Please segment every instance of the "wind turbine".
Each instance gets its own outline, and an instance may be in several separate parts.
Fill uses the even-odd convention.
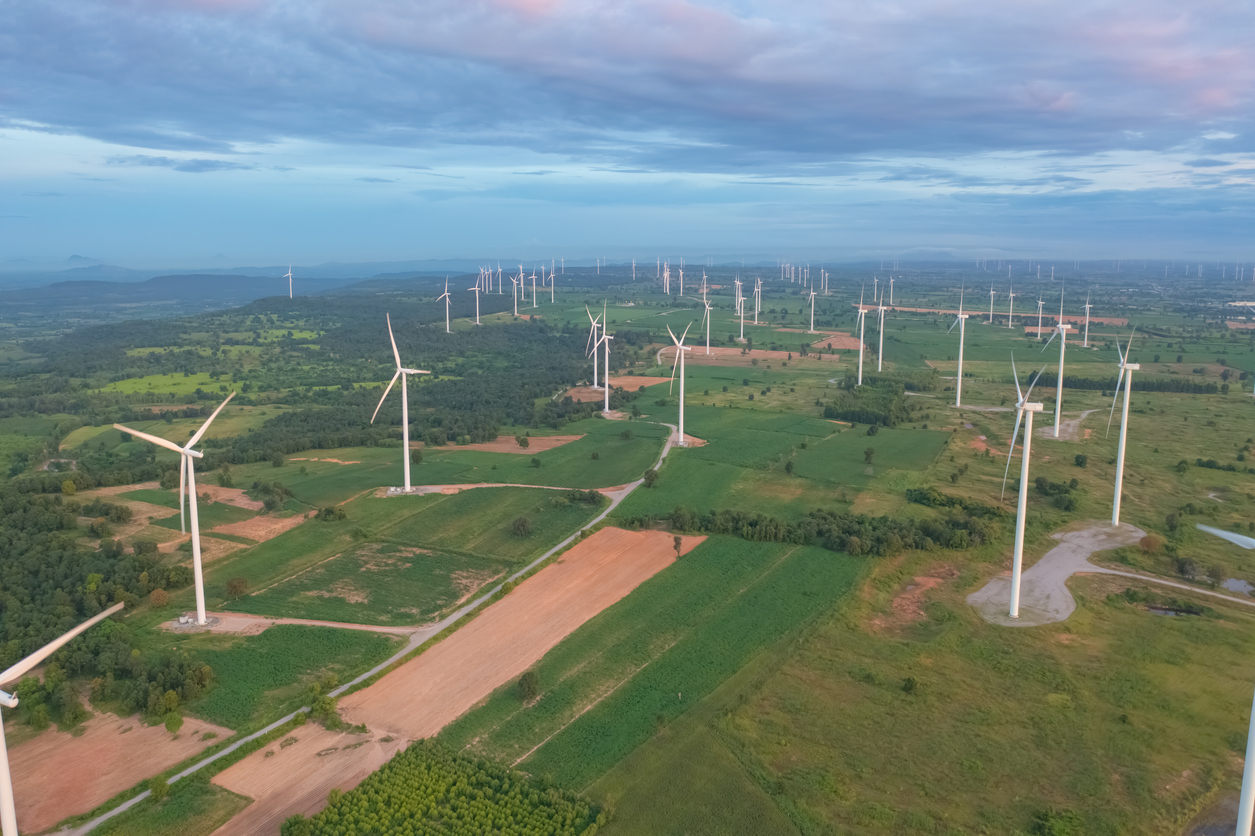
[[[609,401],[612,387],[609,382],[609,367],[610,341],[615,338],[607,333],[604,333],[599,342],[605,344],[604,355],[605,381],[604,392],[604,404],[603,413],[610,413],[610,406]],[[594,354],[597,348],[594,347]]]
[[[812,289],[809,294],[811,307],[810,318],[810,333],[815,333],[814,328],[814,306],[816,294],[814,290]]]
[[[289,298],[292,299],[293,297],[293,277],[291,268],[291,264],[290,264],[288,273],[284,276],[289,280]]]
[[[479,304],[481,287],[480,288],[479,284],[467,289],[475,292],[476,304],[476,325],[480,326],[480,306]]]
[[[443,298],[446,302],[446,333],[451,333],[450,326],[449,312],[451,301],[451,297],[448,290],[448,279],[446,278],[445,292],[441,296],[437,297],[436,302]]]
[[[1140,365],[1128,362],[1133,334],[1132,333],[1124,351],[1120,352],[1117,338],[1117,350],[1120,356],[1119,373],[1108,425],[1108,435],[1121,382],[1125,384],[1124,401],[1119,436],[1112,518],[1112,525],[1117,526],[1119,522],[1122,494],[1122,485],[1131,384],[1131,373],[1140,369]]]
[[[106,618],[123,610],[125,602],[118,602],[72,629],[0,673],[0,685],[18,680],[74,638]],[[15,801],[7,749],[3,732],[3,723],[0,717],[0,832],[5,836],[18,836]],[[16,708],[19,703],[17,695],[0,690],[0,706],[11,709]]]
[[[757,277],[755,281],[754,298],[755,311],[754,320],[754,324],[758,326],[758,317],[761,307],[761,279]]]
[[[1011,285],[1011,290],[1009,294],[1008,328],[1010,329],[1014,326],[1012,324],[1013,310],[1013,301],[1016,295],[1013,291],[1013,285]]]
[[[594,318],[586,305],[586,312],[590,321],[590,334],[586,344],[586,356],[592,356],[594,377],[592,389],[599,388],[598,383],[598,378],[596,349],[600,342],[597,337],[598,329],[601,318],[600,316]]]
[[[1042,349],[1043,353],[1057,335],[1061,337],[1061,343],[1055,407],[1055,421],[1053,434],[1055,438],[1059,437],[1064,366],[1064,356],[1066,345],[1066,333],[1069,327],[1063,320],[1063,291],[1061,290],[1060,314],[1057,329]]]
[[[991,282],[990,299],[990,305],[989,324],[993,325],[992,324],[993,320],[993,312],[994,300],[996,293]]]
[[[401,378],[401,393],[402,413],[404,489],[407,494],[411,490],[410,471],[410,451],[408,409],[408,374],[430,374],[430,371],[402,367],[401,361],[390,324],[390,314],[386,314],[389,336],[397,370],[384,392],[370,422],[373,423],[385,399],[398,378]]]
[[[705,311],[703,317],[704,322],[706,326],[706,354],[710,355],[710,339],[711,313],[712,307],[709,302],[704,300]]]
[[[962,372],[964,343],[965,321],[969,316],[963,313],[963,287],[961,286],[960,306],[958,314],[955,321],[947,332],[952,331],[956,324],[960,327],[960,337],[958,357],[958,369],[956,379],[956,399],[955,403],[956,407],[961,406],[961,388],[963,376]]]
[[[533,271],[532,280],[533,290],[532,305],[533,309],[537,307],[536,284],[536,276],[535,271]]]
[[[889,282],[889,288],[890,292],[889,297],[889,303],[892,307],[893,303],[894,281],[894,277],[891,276]]]
[[[1010,618],[1018,618],[1021,576],[1023,556],[1023,544],[1026,515],[1026,505],[1029,488],[1029,468],[1033,418],[1034,413],[1043,411],[1043,404],[1028,402],[1033,387],[1045,368],[1038,372],[1030,384],[1027,392],[1021,392],[1017,373],[1012,355],[1013,376],[1018,394],[1016,425],[1010,442],[1007,466],[1004,475],[1002,494],[1004,498],[1007,475],[1021,421],[1024,418],[1025,430],[1022,452],[1022,466],[1017,509],[1017,516],[1013,555],[1012,584],[1009,614]]]
[[[1083,347],[1088,348],[1088,330],[1090,315],[1090,310],[1092,306],[1089,301],[1090,295],[1087,290],[1087,298],[1085,306],[1084,304],[1085,314],[1085,323],[1084,330]]]
[[[518,315],[518,291],[519,293],[518,280],[511,276],[512,287],[513,307],[513,314],[516,318]]]
[[[677,362],[672,373],[672,384],[674,381],[676,372],[678,368],[680,381],[679,397],[678,446],[686,447],[684,431],[684,393],[685,389],[684,372],[684,352],[690,351],[691,347],[684,346],[683,341],[692,323],[690,322],[681,336],[678,340],[667,325],[668,332],[676,346],[677,352]]]
[[[114,428],[180,453],[180,506],[181,528],[185,486],[188,497],[191,527],[191,536],[197,617],[197,625],[206,625],[203,576],[198,511],[192,458],[203,458],[203,453],[192,449],[205,433],[212,422],[234,396],[232,391],[183,447],[163,438],[134,430],[115,423]]]
[[[1037,336],[1040,340],[1040,334],[1042,327],[1042,317],[1043,301],[1039,295],[1038,306],[1038,325]]]
[[[859,356],[857,385],[861,386],[862,384],[864,353],[865,346],[864,341],[865,316],[866,310],[863,304],[863,297],[865,289],[865,284],[860,291],[860,300],[858,308],[859,348]]]
[[[1255,815],[1255,703],[1253,703],[1249,724],[1246,754],[1237,815],[1236,836],[1250,836]],[[1248,550],[1255,549],[1255,539],[1202,524],[1196,524],[1196,528],[1224,539]]]
[[[878,368],[878,372],[882,371],[883,353],[884,316],[886,310],[883,297],[883,290],[878,308],[879,314],[879,329]]]

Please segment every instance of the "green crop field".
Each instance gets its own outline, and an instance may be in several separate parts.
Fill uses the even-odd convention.
[[[444,729],[440,737],[452,745],[521,766],[534,774],[549,774],[565,786],[585,787],[652,735],[659,723],[679,717],[757,654],[826,609],[849,589],[863,568],[862,562],[814,547],[752,543],[729,537],[712,537],[675,564],[642,584],[634,593],[589,622],[548,653],[535,667],[542,694],[533,704],[524,706],[513,683],[498,690],[487,702]]]
[[[199,527],[202,531],[206,532],[215,527],[250,519],[256,516],[255,512],[222,502],[205,503],[202,499],[197,502]],[[180,526],[180,519],[178,515],[157,519],[152,525],[178,530]],[[190,526],[190,511],[188,511],[188,517],[184,524]],[[177,507],[177,499],[170,507]]]
[[[492,558],[450,555],[384,541],[361,545],[262,591],[230,602],[231,610],[275,616],[385,625],[417,624],[429,621],[503,577],[510,564]]]
[[[200,655],[214,670],[216,686],[188,708],[196,714],[212,722],[236,729],[271,718],[304,699],[306,685],[325,672],[346,674],[364,669],[383,660],[395,650],[396,640],[383,634],[324,627],[277,625],[258,635],[237,640],[226,648],[199,648]]]
[[[208,779],[195,774],[172,785],[169,796],[158,803],[149,799],[107,821],[91,831],[92,836],[165,836],[175,832],[183,836],[208,836],[249,804],[251,800],[211,784]]]

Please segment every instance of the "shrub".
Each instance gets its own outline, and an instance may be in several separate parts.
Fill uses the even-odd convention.
[[[1162,538],[1157,535],[1151,533],[1146,535],[1139,540],[1139,545],[1142,551],[1147,554],[1155,554],[1159,552],[1163,544]]]
[[[63,495],[69,496],[73,496],[76,491],[75,483],[71,480],[66,480],[62,482],[61,491]]]
[[[530,463],[530,467],[535,468],[540,468],[542,465],[542,460],[537,457],[532,457]]]
[[[160,801],[167,797],[169,793],[169,785],[162,777],[158,776],[149,780],[147,787],[154,801]]]
[[[228,598],[236,599],[245,595],[248,588],[248,579],[241,577],[236,577],[228,580],[226,589]]]
[[[518,687],[520,695],[523,702],[530,702],[536,698],[540,694],[539,680],[537,674],[532,669],[524,672],[518,682]]]
[[[153,590],[149,596],[150,604],[157,609],[163,609],[168,605],[169,601],[168,593],[163,589],[159,588]]]
[[[531,525],[530,520],[526,517],[517,517],[512,524],[512,530],[515,536],[528,536],[531,532]]]
[[[646,488],[651,488],[656,484],[659,475],[656,469],[651,468],[646,470],[643,477],[643,483]]]
[[[527,436],[520,435],[515,438],[517,444],[520,448],[527,449],[529,448],[530,444],[529,440]]]
[[[164,721],[165,728],[172,733],[177,733],[183,724],[183,715],[177,711],[173,711],[166,715]]]
[[[1076,467],[1082,468],[1086,468],[1088,459],[1087,454],[1077,454],[1074,458],[1074,463]]]

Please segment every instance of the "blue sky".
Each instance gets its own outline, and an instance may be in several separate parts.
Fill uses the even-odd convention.
[[[723,2],[560,0],[461,0],[457,2],[205,0],[0,0],[0,261],[84,255],[133,266],[383,260],[436,257],[737,257],[841,260],[948,250],[960,256],[1255,258],[1250,233],[1255,218],[1255,66],[1248,40],[1255,17],[1248,2],[1072,2]]]

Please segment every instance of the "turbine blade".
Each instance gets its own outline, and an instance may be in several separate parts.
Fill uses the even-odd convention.
[[[673,364],[670,382],[668,392],[670,394],[672,390],[674,383],[675,374],[678,368],[680,354],[680,350],[677,343],[676,359]]]
[[[1017,404],[1023,404],[1025,400],[1023,393],[1021,390],[1018,379],[1018,372],[1015,365],[1013,351],[1011,357],[1011,362],[1013,369],[1013,378],[1017,391]]]
[[[1041,351],[1044,352],[1049,346],[1060,332],[1057,328],[1052,334],[1050,338],[1046,344]]]
[[[949,329],[948,328],[947,334],[951,332],[952,332],[953,328],[957,325],[959,321],[959,317],[956,317],[955,321],[952,324]]]
[[[386,388],[376,409],[372,416],[371,422],[372,424],[377,416],[378,412],[391,389],[397,380],[402,375],[402,371],[398,369]]]
[[[1255,538],[1249,537],[1231,532],[1226,531],[1202,524],[1196,524],[1196,528],[1224,539],[1246,549],[1255,549]],[[5,680],[0,676],[0,683]]]
[[[131,429],[119,424],[113,424],[114,428],[163,447],[177,452],[183,454],[185,451],[175,443],[160,437]]]
[[[188,456],[181,456],[179,468],[180,470],[179,499],[180,521],[180,532],[185,534],[185,515],[186,485],[186,468],[188,460]]]
[[[398,351],[390,324],[390,314],[386,314],[388,331],[397,368],[401,369],[401,363]]]
[[[1000,502],[1005,496],[1005,490],[1007,478],[1009,474],[1009,468],[1012,456],[1014,451],[1015,441],[1018,436],[1019,429],[1023,413],[1023,409],[1017,409],[1017,417],[1014,431],[1011,440],[1006,468],[1004,471],[1004,478],[1000,498]]]
[[[687,335],[688,331],[693,323],[691,320],[681,336],[680,343],[682,344]]]
[[[1109,437],[1110,426],[1113,418],[1115,405],[1118,398],[1121,383],[1124,381],[1125,370],[1121,367],[1117,382],[1117,386],[1113,395],[1113,400],[1111,410],[1109,416],[1109,420],[1105,437]]]
[[[678,347],[681,343],[675,336],[671,329],[667,324],[667,330],[673,341]]]
[[[232,392],[227,397],[214,411],[204,423],[200,429],[191,437],[185,446],[185,450],[191,448],[203,435],[213,421],[236,393]]]
[[[1046,366],[1044,365],[1034,377],[1029,386],[1024,399],[1027,404],[1032,391],[1040,377],[1044,373]]]
[[[0,674],[0,684],[13,681],[20,678],[34,668],[75,637],[104,619],[122,610],[125,606],[125,602],[118,602],[72,629],[7,669]]]

